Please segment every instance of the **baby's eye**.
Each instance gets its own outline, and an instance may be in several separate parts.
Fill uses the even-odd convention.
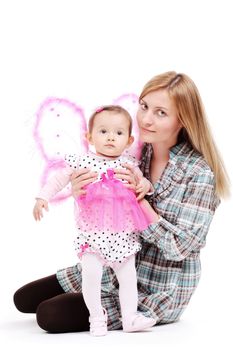
[[[123,134],[122,131],[118,131],[117,133],[118,135],[122,135]]]
[[[106,130],[105,129],[101,129],[100,132],[100,133],[105,134],[106,132]]]

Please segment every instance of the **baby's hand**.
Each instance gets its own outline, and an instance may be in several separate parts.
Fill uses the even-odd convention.
[[[138,194],[137,196],[137,200],[140,200],[144,198],[144,196],[150,192],[153,192],[153,187],[149,180],[148,180],[144,177],[140,177],[142,178],[138,178],[138,183],[136,187],[136,193]]]
[[[43,210],[44,208],[47,212],[49,210],[48,207],[48,202],[46,200],[42,199],[40,199],[40,198],[36,200],[36,203],[33,210],[33,215],[36,221],[39,220],[40,222],[40,220],[43,216]]]

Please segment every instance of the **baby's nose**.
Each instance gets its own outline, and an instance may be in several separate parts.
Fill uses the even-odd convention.
[[[114,140],[114,134],[113,133],[109,133],[108,136],[108,140]]]

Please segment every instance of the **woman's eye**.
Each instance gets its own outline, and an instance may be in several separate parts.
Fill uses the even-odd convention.
[[[146,110],[147,109],[147,105],[146,104],[141,102],[140,105],[142,110]]]
[[[163,117],[167,115],[163,110],[158,110],[157,113],[160,117]]]

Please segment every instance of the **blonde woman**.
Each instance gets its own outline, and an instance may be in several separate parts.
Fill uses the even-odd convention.
[[[141,241],[142,249],[137,253],[136,262],[139,295],[138,310],[146,316],[156,320],[156,324],[169,323],[179,320],[198,284],[201,272],[200,261],[200,249],[204,247],[206,238],[214,213],[220,202],[220,198],[226,197],[229,193],[228,177],[209,128],[200,96],[194,83],[187,75],[174,72],[167,72],[151,79],[145,86],[140,94],[137,118],[140,131],[140,138],[144,143],[141,159],[141,169],[145,177],[153,183],[154,189],[153,195],[145,197],[141,202],[146,212],[150,214],[152,222],[148,229],[141,232]],[[79,264],[59,271],[54,275],[29,283],[18,290],[14,296],[15,305],[21,312],[36,312],[39,326],[50,332],[88,331],[89,327],[88,320],[88,312],[81,293],[81,273]],[[103,306],[108,312],[108,330],[122,329],[117,279],[111,268],[106,268],[103,275],[101,296]],[[73,180],[73,192],[76,197],[81,193],[83,186],[93,181],[95,175],[84,168],[76,173]],[[130,183],[132,188],[137,188],[133,168],[126,164],[126,169],[115,169],[116,176]]]

